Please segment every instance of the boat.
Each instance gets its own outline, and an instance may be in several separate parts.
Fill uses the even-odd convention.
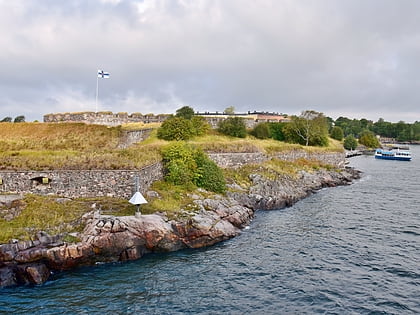
[[[394,147],[385,149],[381,148],[376,149],[375,154],[375,158],[379,159],[394,160],[407,161],[411,161],[412,158],[411,153],[408,147],[394,146]]]

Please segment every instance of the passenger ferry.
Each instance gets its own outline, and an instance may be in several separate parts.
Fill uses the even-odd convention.
[[[385,149],[377,148],[375,152],[375,158],[379,159],[396,160],[407,161],[411,161],[412,158],[411,153],[408,147],[402,147],[396,146],[394,147]]]

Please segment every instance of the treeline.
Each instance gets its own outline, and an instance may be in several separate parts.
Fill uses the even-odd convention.
[[[400,142],[415,141],[420,141],[420,122],[408,123],[401,121],[397,123],[388,122],[381,118],[376,122],[362,118],[363,119],[351,119],[344,117],[340,117],[334,121],[329,117],[330,126],[336,126],[342,129],[345,137],[351,135],[357,138],[362,137],[363,132],[370,131],[379,136],[389,138],[393,138]]]
[[[15,123],[25,122],[25,116],[21,115],[18,116],[13,119],[13,118],[8,116],[3,118],[0,122],[11,122],[13,121]]]

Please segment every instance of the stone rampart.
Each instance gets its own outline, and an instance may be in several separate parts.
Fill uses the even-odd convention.
[[[135,178],[139,176],[139,187],[141,192],[145,192],[155,180],[159,180],[163,178],[163,169],[161,163],[157,163],[138,170],[68,170],[46,171],[0,171],[0,192],[15,193],[32,193],[44,195],[52,194],[71,198],[76,197],[89,197],[106,196],[124,198],[130,198],[135,191]]]
[[[273,156],[279,159],[287,161],[294,161],[300,159],[315,160],[338,167],[343,168],[345,165],[345,153],[340,152],[322,153],[317,153],[307,152],[303,150],[293,150],[290,151],[278,153]],[[210,153],[209,156],[219,166],[223,168],[236,168],[245,164],[260,163],[273,158],[271,156],[259,152],[255,153]]]
[[[96,124],[110,126],[117,126],[128,123],[150,123],[163,122],[170,115],[163,114],[159,115],[149,114],[144,115],[139,113],[135,113],[131,114],[125,113],[99,112],[83,112],[79,113],[66,113],[46,114],[43,118],[44,122],[49,123],[74,122],[77,123]]]

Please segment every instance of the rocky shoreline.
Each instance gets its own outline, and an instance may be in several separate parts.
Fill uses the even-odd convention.
[[[85,265],[93,265],[99,262],[113,262],[139,259],[145,254],[155,252],[168,252],[188,248],[198,248],[211,245],[234,237],[240,233],[243,228],[249,224],[257,210],[265,210],[280,209],[289,206],[322,188],[349,184],[354,180],[360,178],[360,172],[351,168],[340,170],[322,170],[312,173],[302,171],[297,178],[284,176],[275,180],[270,180],[256,174],[251,176],[252,184],[248,191],[236,185],[224,196],[218,196],[212,199],[201,199],[198,195],[194,202],[194,212],[185,212],[185,216],[176,220],[170,220],[164,215],[156,214],[119,217],[102,215],[97,212],[88,213],[83,218],[87,224],[80,236],[81,242],[74,244],[64,243],[61,236],[51,236],[39,231],[36,240],[4,244],[0,245],[0,287],[30,284],[41,284],[47,281],[52,273]]]

